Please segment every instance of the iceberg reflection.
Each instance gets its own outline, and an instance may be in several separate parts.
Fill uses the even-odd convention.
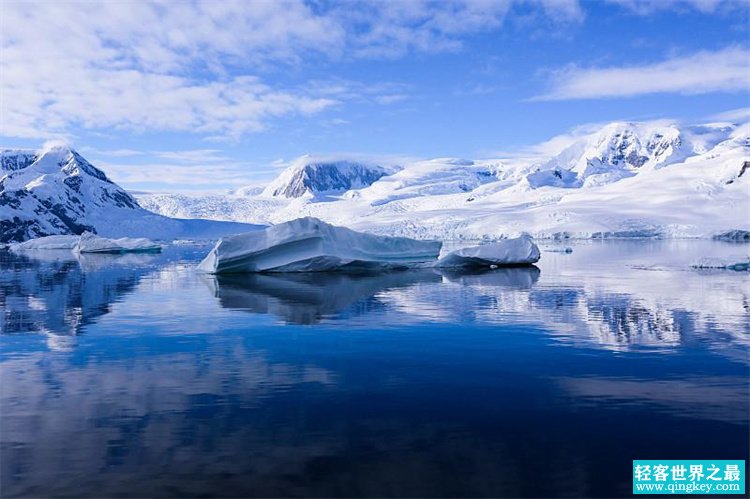
[[[398,288],[407,288],[418,283],[437,283],[440,279],[439,275],[431,271],[404,271],[379,274],[315,273],[285,274],[230,274],[203,277],[212,288],[222,307],[262,314],[271,314],[289,323],[302,324],[315,324],[327,317],[342,311],[356,303],[370,299],[383,292]],[[365,303],[358,313],[366,314],[370,308]]]

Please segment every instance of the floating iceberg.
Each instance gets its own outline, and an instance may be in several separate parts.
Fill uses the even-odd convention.
[[[52,235],[54,236],[49,236],[32,239],[19,243],[10,244],[9,249],[13,251],[42,250],[71,250],[78,244],[79,236],[75,235]]]
[[[750,256],[746,257],[739,256],[735,257],[724,258],[708,257],[700,258],[690,266],[696,269],[717,270],[750,271]]]
[[[341,270],[399,269],[429,264],[437,259],[442,243],[437,241],[421,241],[399,237],[389,237],[357,232],[346,228],[334,226],[312,217],[305,217],[269,227],[263,230],[222,238],[199,265],[197,270],[210,273],[268,272],[307,272]]]
[[[145,238],[128,238],[110,239],[98,236],[89,232],[84,232],[80,237],[77,244],[74,249],[77,253],[129,253],[158,252],[162,249],[161,245]]]
[[[540,259],[540,251],[529,234],[523,234],[518,238],[502,240],[494,243],[460,249],[449,253],[438,260],[436,267],[446,268],[469,267],[477,268],[482,267],[491,267],[531,265]]]

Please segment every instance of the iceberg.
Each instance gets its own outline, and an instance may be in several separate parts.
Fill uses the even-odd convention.
[[[220,239],[198,267],[199,271],[211,273],[274,272],[308,272],[342,270],[374,270],[379,269],[392,270],[429,265],[437,260],[442,244],[438,241],[420,241],[407,238],[382,236],[359,232],[346,228],[334,226],[312,217],[305,217],[268,227],[264,230],[250,232]]]
[[[54,235],[27,240],[21,243],[14,243],[9,245],[9,250],[14,251],[41,250],[71,250],[78,244],[79,236],[75,235]]]
[[[112,239],[101,237],[89,232],[84,232],[80,237],[77,244],[73,250],[79,253],[126,253],[161,252],[162,246],[146,238],[126,238]]]
[[[523,234],[517,238],[502,240],[494,243],[464,248],[450,252],[438,260],[435,266],[442,268],[472,268],[532,265],[540,259],[540,251],[530,235]]]

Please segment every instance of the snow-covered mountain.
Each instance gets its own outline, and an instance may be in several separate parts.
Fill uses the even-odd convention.
[[[382,177],[389,174],[392,170],[382,166],[349,160],[333,160],[317,159],[310,156],[304,156],[298,159],[278,176],[262,193],[267,196],[298,198],[305,196],[316,196],[321,194],[342,192],[365,187],[372,184]]]
[[[551,158],[536,166],[536,171],[527,176],[528,183],[533,188],[551,185],[570,188],[589,187],[607,184],[648,171],[661,168],[684,160],[688,157],[704,153],[729,136],[735,128],[726,124],[714,124],[692,127],[679,127],[673,123],[656,121],[644,123],[615,122],[602,127],[592,133],[582,136]]]
[[[450,239],[492,239],[528,231],[539,237],[706,237],[731,229],[750,230],[750,124],[716,123],[687,126],[670,122],[659,121],[640,123],[613,123],[566,138],[565,145],[550,155],[477,161],[449,158],[410,162],[367,184],[339,182],[322,200],[310,187],[290,189],[310,181],[303,166],[311,162],[303,157],[271,184],[262,195],[243,195],[196,197],[165,195],[139,197],[140,201],[154,211],[179,217],[203,217],[259,223],[277,223],[303,216],[315,216],[325,221],[383,234]],[[277,195],[287,188],[304,194],[298,199]],[[317,192],[325,191],[333,184],[320,182]]]
[[[341,159],[300,158],[261,192],[257,185],[225,195],[189,196],[176,194],[138,195],[138,203],[72,150],[53,148],[40,152],[7,151],[1,156],[4,176],[0,182],[0,220],[3,240],[17,240],[38,235],[76,232],[89,226],[106,236],[139,236],[164,239],[178,233],[197,238],[199,220],[174,220],[195,218],[262,224],[277,223],[309,215],[334,224],[382,234],[445,239],[495,239],[527,231],[538,237],[706,237],[733,229],[750,231],[750,124],[714,123],[692,126],[660,121],[643,123],[614,123],[565,138],[565,145],[545,156],[480,160],[445,158],[407,162],[398,167]],[[142,208],[164,215],[160,217]]]
[[[0,242],[22,241],[35,237],[64,234],[79,234],[88,231],[108,236],[140,236],[163,239],[195,233],[200,238],[247,230],[247,225],[210,222],[203,220],[173,220],[143,209],[133,197],[75,151],[66,145],[52,144],[39,151],[19,150],[4,150],[0,152],[2,175],[0,179]]]

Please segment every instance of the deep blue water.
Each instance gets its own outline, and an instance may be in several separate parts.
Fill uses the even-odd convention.
[[[478,275],[419,271],[370,276],[325,275],[207,277],[192,270],[207,248],[195,246],[171,247],[160,255],[76,257],[64,251],[17,255],[0,252],[0,391],[0,493],[3,497],[324,496],[630,496],[633,459],[749,459],[750,280],[747,273],[693,271],[687,264],[696,257],[747,253],[749,247],[707,242],[630,242],[578,243],[571,254],[545,252],[538,268],[499,270]]]

